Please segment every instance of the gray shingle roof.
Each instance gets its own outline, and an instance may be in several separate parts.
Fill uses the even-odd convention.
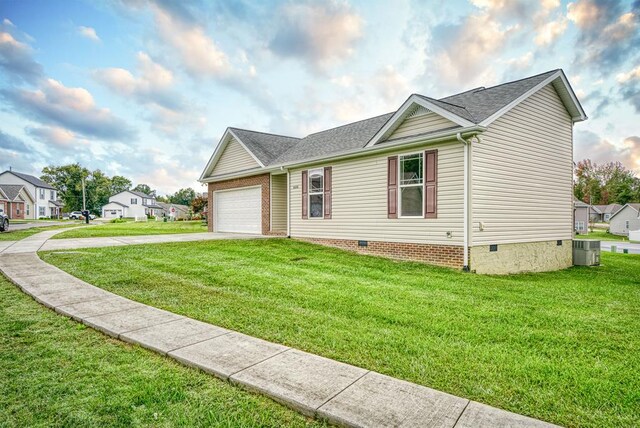
[[[18,177],[37,187],[55,190],[57,190],[49,184],[45,182],[34,176],[14,171],[5,171]]]
[[[487,88],[483,87],[442,98],[439,101],[453,104],[459,106],[463,106],[465,111],[468,112],[471,121],[477,124],[488,118],[549,77],[559,70],[553,70],[538,75],[510,82]],[[459,109],[452,108],[448,108],[442,105],[442,107],[453,113],[468,118],[459,114]]]
[[[24,186],[20,185],[2,184],[0,188],[8,198],[10,202],[16,199]]]
[[[135,195],[140,197],[149,199],[153,197],[142,192],[130,190],[127,191]]]
[[[299,138],[246,130],[237,128],[230,128],[255,156],[265,165],[272,164],[274,160],[300,142]]]
[[[331,155],[355,149],[364,147],[373,136],[391,117],[393,113],[383,115],[334,128],[309,135],[302,139],[294,146],[276,159],[272,164],[278,164]]]
[[[309,135],[303,138],[297,138],[233,128],[229,128],[265,166],[277,165],[335,155],[364,147],[395,113],[394,112],[341,126]],[[439,99],[416,94],[423,99],[475,124],[479,124],[515,100],[559,70],[554,70],[538,75],[488,88],[481,87]]]

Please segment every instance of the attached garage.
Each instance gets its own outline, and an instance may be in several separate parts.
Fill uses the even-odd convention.
[[[214,193],[214,213],[215,217],[214,222],[216,232],[253,233],[258,234],[262,233],[261,199],[261,194],[262,190],[260,186],[254,187],[218,191]]]
[[[121,204],[117,202],[110,202],[102,207],[102,217],[106,219],[111,219],[123,217],[127,217],[127,213],[126,209],[129,208],[125,205]]]

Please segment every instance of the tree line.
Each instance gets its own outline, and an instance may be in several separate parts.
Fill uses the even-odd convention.
[[[640,202],[640,180],[633,171],[626,168],[619,162],[612,162],[601,164],[597,164],[589,159],[585,159],[576,163],[574,174],[574,196],[581,201],[595,205],[603,205],[615,203],[623,205],[630,202]]]
[[[192,188],[179,189],[176,193],[160,197],[151,186],[141,183],[133,187],[132,181],[125,177],[117,175],[110,177],[98,169],[91,171],[78,163],[58,166],[48,166],[42,169],[40,179],[50,184],[58,190],[58,198],[64,205],[64,212],[78,211],[82,209],[83,198],[82,191],[82,182],[84,178],[87,211],[101,215],[102,206],[107,204],[110,196],[126,190],[138,191],[156,197],[156,201],[190,206],[194,214],[202,212],[206,205],[206,200]]]

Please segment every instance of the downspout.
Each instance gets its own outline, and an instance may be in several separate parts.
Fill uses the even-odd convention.
[[[462,139],[461,133],[457,133],[456,136],[457,140],[463,144],[463,169],[464,167],[463,178],[464,183],[463,186],[463,252],[464,250],[463,259],[463,271],[469,271],[469,262],[468,258],[469,244],[469,235],[468,226],[469,220],[468,193],[468,172],[469,142],[463,138]]]
[[[290,187],[290,174],[289,170],[286,170],[287,191],[287,238],[291,237],[290,236],[290,211],[291,205],[290,196],[291,192]],[[284,167],[280,167],[281,171],[285,171]]]

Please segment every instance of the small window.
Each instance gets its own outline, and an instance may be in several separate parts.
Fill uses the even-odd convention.
[[[309,218],[323,218],[324,198],[324,168],[309,170],[308,186],[309,190]]]
[[[630,224],[629,220],[626,220],[625,223],[625,229],[629,229],[630,225]]]
[[[400,217],[422,217],[424,204],[423,201],[424,181],[423,176],[423,153],[400,156],[399,175],[399,182],[400,190],[399,194],[400,200]]]
[[[55,199],[55,193],[52,189],[50,192],[50,200],[54,201]]]
[[[45,216],[46,214],[45,207],[39,207],[39,216]]]
[[[585,222],[583,221],[576,221],[575,225],[575,229],[578,231],[582,231],[585,230]]]
[[[134,205],[137,204],[137,198],[131,198],[130,204]]]
[[[40,199],[43,200],[45,199],[45,189],[40,189]]]
[[[26,204],[26,214],[27,216],[30,215],[30,205]]]

